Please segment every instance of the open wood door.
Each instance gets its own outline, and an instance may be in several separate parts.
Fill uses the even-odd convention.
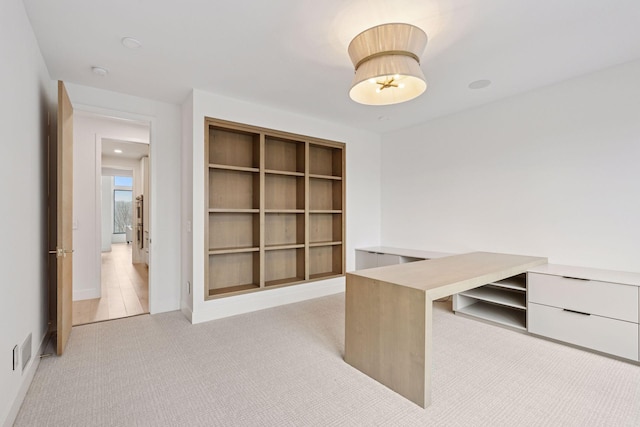
[[[59,80],[58,90],[57,138],[50,138],[49,161],[49,225],[50,229],[49,238],[49,252],[54,259],[50,259],[51,320],[51,330],[57,333],[56,351],[58,355],[62,355],[70,335],[72,326],[72,250],[73,162],[73,109],[63,82]]]

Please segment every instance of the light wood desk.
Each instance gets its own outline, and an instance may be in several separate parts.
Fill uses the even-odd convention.
[[[533,267],[547,263],[547,258],[480,252],[476,252],[429,260],[346,273],[345,361],[354,367],[424,408],[431,404],[432,328],[432,301],[438,299],[522,273]]]

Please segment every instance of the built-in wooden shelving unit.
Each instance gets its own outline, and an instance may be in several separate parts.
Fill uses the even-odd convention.
[[[345,275],[345,147],[343,143],[329,141],[213,119],[205,119],[205,154],[207,171],[205,181],[206,208],[205,233],[206,260],[205,265],[205,299]]]

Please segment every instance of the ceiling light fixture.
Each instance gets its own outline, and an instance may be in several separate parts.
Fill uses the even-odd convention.
[[[427,44],[427,36],[424,31],[413,25],[402,23],[392,23],[376,26],[364,31],[356,36],[349,45],[348,52],[355,69],[355,74],[349,94],[352,100],[362,104],[371,105],[386,105],[399,103],[411,100],[422,94],[426,90],[427,84],[423,73],[420,67],[420,58]]]
[[[108,74],[108,70],[102,67],[99,67],[95,66],[90,69],[92,70],[93,74],[103,77],[107,75]]]
[[[114,152],[118,154],[120,154],[124,152],[120,149],[114,149]]]
[[[130,49],[136,49],[140,47],[141,47],[141,42],[138,40],[134,38],[130,37],[124,37],[121,41],[122,44],[126,47]]]

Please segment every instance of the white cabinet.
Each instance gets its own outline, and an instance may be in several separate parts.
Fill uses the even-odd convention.
[[[356,250],[356,269],[359,270],[365,269],[385,266],[399,264],[400,262],[400,256],[388,254],[372,252],[368,251]]]
[[[576,277],[568,276],[569,271],[557,266],[545,266],[528,273],[528,329],[531,333],[635,361],[639,361],[640,321],[639,307],[640,303],[640,280],[636,281],[629,275],[622,279],[614,271],[608,276],[604,270],[581,269]],[[605,279],[618,280],[624,283],[614,283]],[[576,267],[570,267],[572,273],[576,274]]]
[[[356,260],[356,270],[360,270],[412,262],[444,257],[452,255],[448,253],[423,251],[385,247],[370,247],[366,248],[360,248],[355,250]]]
[[[638,324],[595,315],[591,315],[565,309],[538,304],[530,302],[529,309],[529,332],[535,334],[628,359],[638,361]]]
[[[526,296],[527,288],[526,275],[522,274],[454,295],[453,300],[453,311],[459,313],[519,330],[526,331]]]

